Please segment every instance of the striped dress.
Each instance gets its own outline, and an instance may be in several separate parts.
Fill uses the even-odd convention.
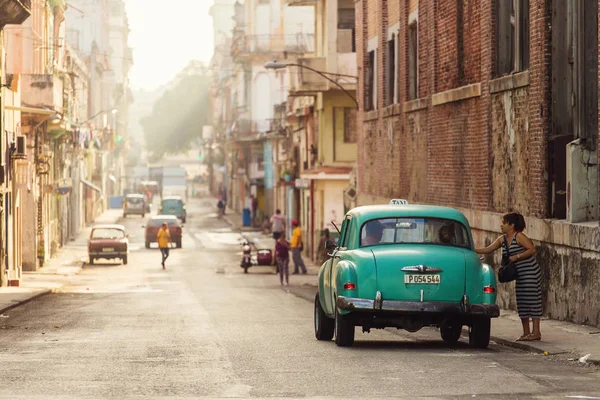
[[[523,259],[515,261],[517,270],[516,289],[517,308],[520,318],[540,318],[542,315],[542,276],[540,267],[535,257],[533,255]],[[519,244],[516,239],[516,234],[509,246],[511,256],[517,255],[527,250]],[[502,245],[502,253],[504,257],[507,253],[503,240]]]

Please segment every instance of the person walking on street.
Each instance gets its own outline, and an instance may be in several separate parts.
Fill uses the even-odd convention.
[[[509,255],[509,260],[515,264],[517,272],[516,287],[517,310],[522,323],[523,333],[516,341],[532,341],[541,340],[540,321],[542,314],[542,275],[540,267],[535,257],[536,249],[533,243],[523,232],[526,226],[524,218],[520,213],[509,213],[502,216],[500,227],[503,234],[487,247],[475,249],[478,254],[488,254],[502,247],[503,258]],[[533,329],[530,329],[530,320],[532,321]]]
[[[271,226],[272,236],[275,241],[276,242],[285,230],[285,221],[284,217],[279,209],[277,209],[275,214],[271,217],[270,222]]]
[[[256,223],[256,220],[258,204],[258,200],[256,196],[255,195],[251,195],[251,209],[252,225],[253,227]]]
[[[291,241],[291,245],[294,264],[294,270],[293,274],[298,274],[301,268],[303,274],[307,273],[306,267],[302,259],[301,253],[303,249],[302,235],[302,231],[299,224],[297,220],[293,220],[292,223],[293,229]]]
[[[289,285],[289,248],[290,244],[285,238],[285,233],[282,233],[276,243],[276,257],[280,279],[280,282],[283,287],[285,277],[285,282],[286,286]]]
[[[167,222],[163,222],[162,226],[159,230],[157,236],[157,240],[159,248],[161,252],[162,258],[162,262],[161,262],[163,269],[166,269],[165,262],[169,255],[169,247],[171,240]]]

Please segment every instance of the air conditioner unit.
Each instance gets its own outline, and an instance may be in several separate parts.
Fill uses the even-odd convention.
[[[24,135],[17,135],[16,138],[15,152],[14,152],[13,156],[17,158],[24,158],[26,155],[26,136]]]

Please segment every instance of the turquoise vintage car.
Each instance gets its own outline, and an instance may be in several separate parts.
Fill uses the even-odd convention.
[[[341,235],[337,246],[331,243],[326,245],[331,257],[321,266],[318,277],[318,291],[315,298],[314,313],[315,336],[319,340],[331,340],[334,336],[337,346],[352,346],[356,326],[362,326],[363,332],[390,327],[416,332],[425,326],[439,326],[442,340],[451,343],[459,340],[463,326],[469,326],[469,343],[475,347],[486,348],[489,343],[491,318],[499,317],[499,308],[496,304],[496,281],[493,269],[482,262],[476,253],[468,221],[462,213],[453,208],[419,205],[379,205],[357,207],[347,213],[340,229]]]

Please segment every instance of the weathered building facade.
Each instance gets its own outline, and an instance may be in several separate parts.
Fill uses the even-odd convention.
[[[360,0],[356,3],[357,51],[359,70],[362,80],[358,93],[360,105],[357,173],[358,177],[358,204],[388,202],[391,197],[403,197],[414,203],[438,204],[459,208],[466,214],[473,228],[477,245],[488,244],[498,236],[500,216],[509,210],[525,214],[528,225],[526,232],[537,244],[539,261],[543,269],[545,314],[549,317],[600,326],[600,297],[597,290],[600,279],[600,265],[598,215],[598,3],[536,0],[500,1]],[[501,285],[499,303],[506,308],[515,308],[513,285]]]

